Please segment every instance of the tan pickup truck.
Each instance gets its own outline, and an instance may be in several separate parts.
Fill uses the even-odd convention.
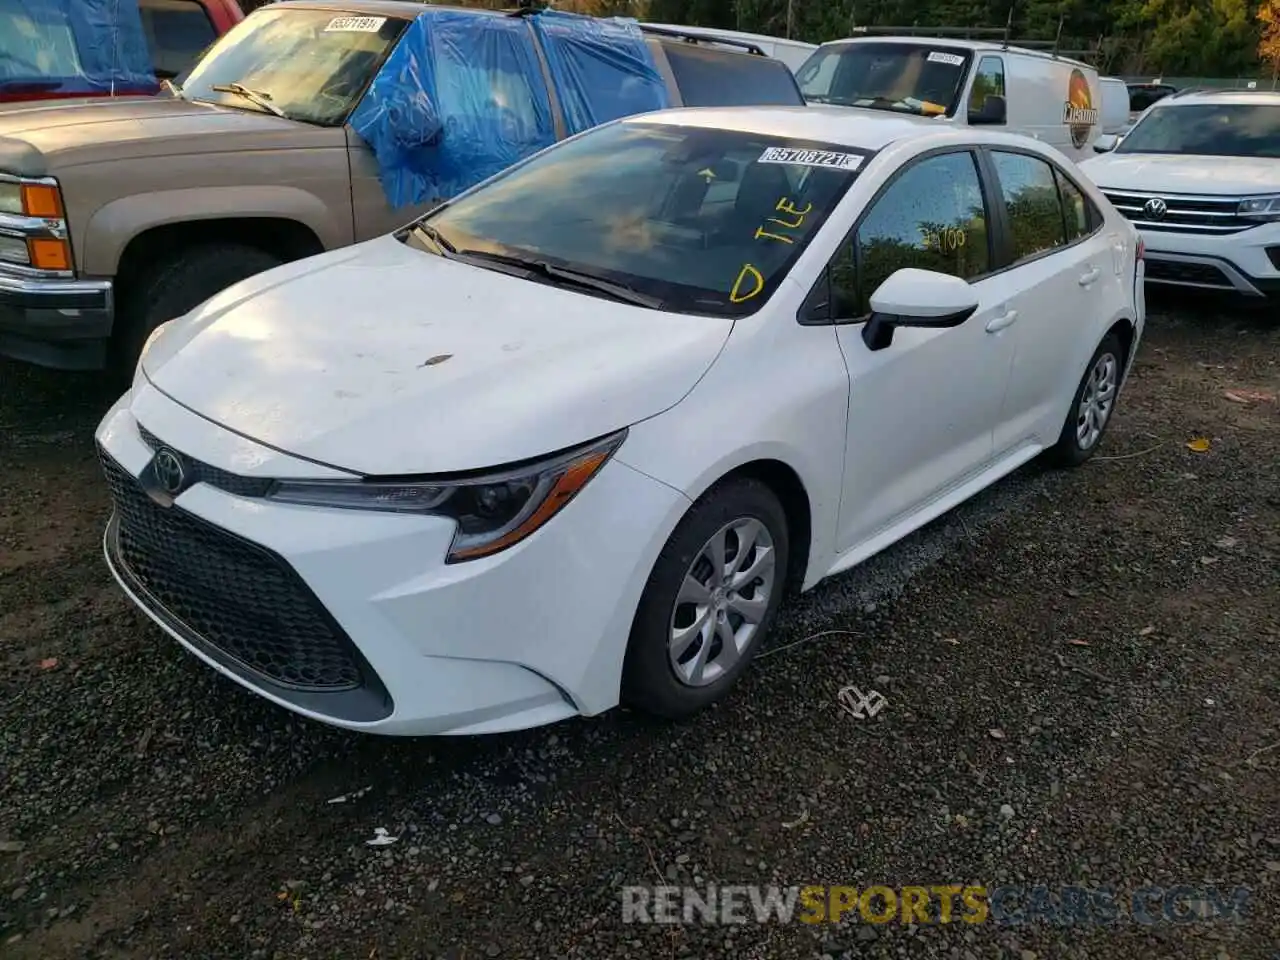
[[[388,202],[374,153],[348,122],[392,50],[424,7],[410,0],[287,0],[261,8],[217,42],[167,96],[17,105],[0,111],[0,355],[65,369],[131,368],[142,345],[157,324],[185,313],[233,282],[282,263],[379,235],[408,222],[430,205],[394,207]],[[786,65],[757,51],[706,46],[681,35],[645,31],[645,41],[673,105],[804,103]],[[565,136],[566,123],[540,48],[536,48],[543,71],[557,138]],[[513,73],[495,78],[510,112],[534,108],[511,96]],[[471,10],[475,17],[511,18],[519,15]]]

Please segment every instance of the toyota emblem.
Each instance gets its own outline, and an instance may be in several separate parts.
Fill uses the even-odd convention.
[[[165,448],[158,451],[153,462],[153,468],[156,479],[164,491],[171,495],[175,495],[181,491],[185,482],[185,473],[182,462],[179,456],[171,450]]]
[[[1144,206],[1144,210],[1147,216],[1154,220],[1161,220],[1167,215],[1168,209],[1166,201],[1159,197],[1148,200]]]

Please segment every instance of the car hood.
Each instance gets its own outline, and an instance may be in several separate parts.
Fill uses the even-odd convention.
[[[209,151],[276,150],[329,142],[333,131],[263,113],[163,96],[38,101],[5,106],[0,113],[0,171],[27,176],[43,176],[55,172],[57,167],[103,160],[122,160],[158,156],[172,156]]]
[[[604,435],[662,412],[683,398],[713,362],[733,327],[728,319],[666,314],[521,279],[417,251],[388,236],[272,270],[231,287],[186,316],[164,326],[141,362],[147,379],[172,399],[213,422],[280,450],[366,476],[447,473],[502,465],[546,454]]]
[[[1221,196],[1274,192],[1280,189],[1280,160],[1228,157],[1136,154],[1110,154],[1084,160],[1079,166],[1099,188],[1147,193],[1194,194]]]

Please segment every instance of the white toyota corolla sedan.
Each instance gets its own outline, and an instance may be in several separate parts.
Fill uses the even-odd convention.
[[[199,659],[273,702],[331,725],[387,734],[479,733],[524,728],[627,703],[665,717],[685,716],[725,696],[766,639],[784,596],[855,565],[1042,453],[1067,466],[1081,463],[1098,448],[1143,332],[1142,253],[1136,231],[1058,151],[1026,138],[869,112],[755,108],[673,111],[613,122],[548,149],[386,237],[283,266],[235,285],[152,335],[130,391],[105,417],[96,435],[115,505],[104,546],[113,575],[136,604]]]

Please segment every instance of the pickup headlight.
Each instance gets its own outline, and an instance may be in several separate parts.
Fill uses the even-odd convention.
[[[21,186],[18,182],[0,180],[0,213],[5,213],[21,215],[24,213]]]
[[[73,267],[62,195],[56,181],[46,178],[26,178],[0,173],[0,214],[25,218],[17,221],[17,232],[9,234],[0,258],[37,269],[62,273],[71,271]],[[24,244],[25,251],[18,250],[13,241]]]
[[[1255,197],[1246,199],[1241,202],[1238,209],[1238,215],[1244,218],[1266,221],[1280,221],[1280,194],[1271,196]]]
[[[457,528],[445,561],[451,563],[475,559],[497,553],[527,538],[558,514],[599,471],[626,438],[625,429],[604,439],[531,464],[488,474],[427,481],[277,481],[268,497],[277,501],[311,506],[344,508],[438,516],[455,520]]]

